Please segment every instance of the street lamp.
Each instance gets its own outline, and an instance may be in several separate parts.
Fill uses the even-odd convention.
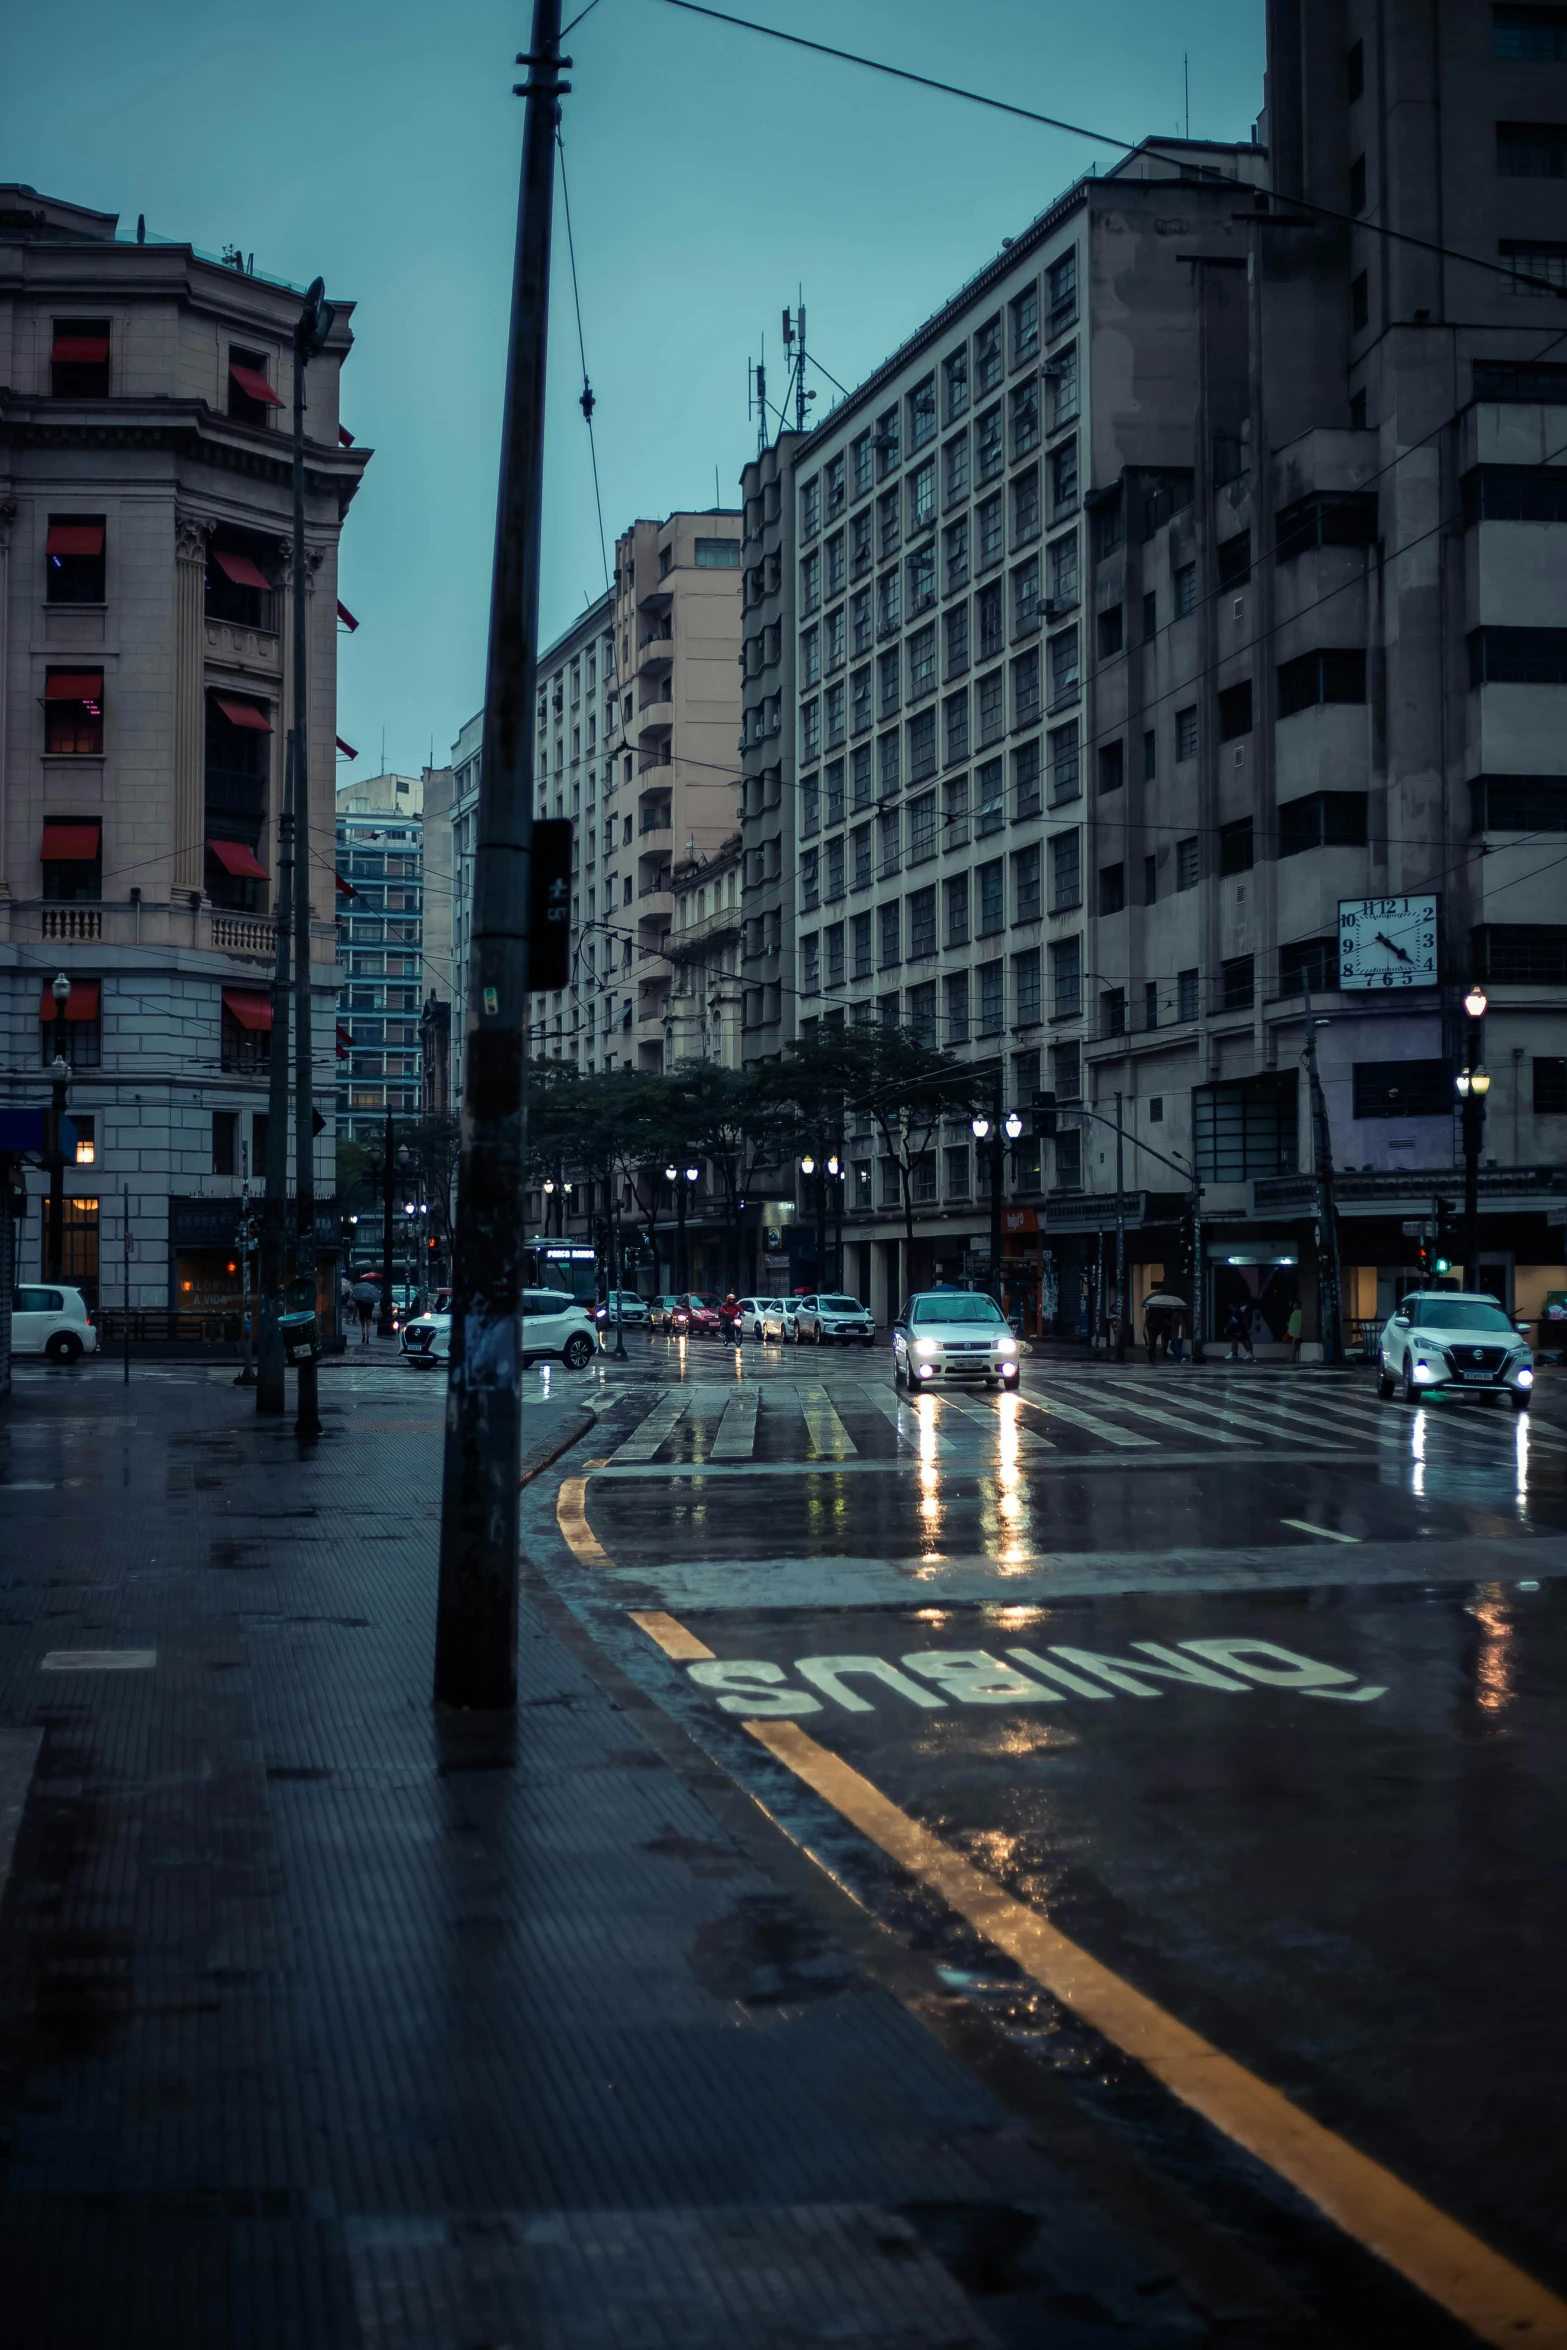
[[[687,1165],[683,1170],[672,1164],[664,1168],[665,1178],[675,1190],[677,1213],[677,1293],[685,1293],[688,1288],[686,1225],[687,1187],[695,1185],[699,1179],[700,1167]]]
[[[59,1284],[63,1274],[64,1142],[62,1121],[66,1110],[69,1063],[67,1053],[67,1004],[71,990],[70,979],[62,969],[50,985],[54,1003],[53,1039],[55,1050],[51,1071],[52,1081],[53,1144],[51,1153],[48,1222],[48,1280]]]
[[[1474,982],[1463,999],[1467,1020],[1465,1066],[1454,1079],[1460,1102],[1460,1120],[1464,1162],[1463,1282],[1470,1292],[1479,1288],[1478,1172],[1485,1124],[1485,1099],[1491,1080],[1483,1065],[1483,1020],[1489,1004],[1483,987]]]
[[[1004,1310],[1002,1271],[1002,1211],[1004,1139],[1015,1142],[1022,1134],[1024,1121],[1017,1111],[1002,1113],[999,1077],[993,1114],[978,1113],[970,1119],[971,1132],[980,1144],[989,1143],[990,1171],[990,1248],[991,1282],[997,1306]]]

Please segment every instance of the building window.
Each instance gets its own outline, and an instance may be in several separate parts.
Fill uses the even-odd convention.
[[[1005,728],[1004,697],[1004,674],[998,668],[979,680],[976,689],[977,713],[977,740],[983,746],[997,740]]]
[[[1279,994],[1285,998],[1301,995],[1308,986],[1313,996],[1339,991],[1339,950],[1336,936],[1291,942],[1279,949]]]
[[[877,583],[877,634],[884,637],[901,627],[901,576],[898,567],[894,566],[879,575]]]
[[[1196,757],[1198,746],[1198,714],[1196,708],[1192,706],[1177,712],[1175,726],[1175,755],[1179,763]]]
[[[937,430],[937,420],[935,379],[933,373],[917,384],[907,397],[909,444],[911,452],[918,450],[934,438]]]
[[[1216,550],[1217,575],[1220,588],[1232,589],[1249,581],[1251,569],[1251,542],[1249,529],[1234,534],[1218,543]]]
[[[102,982],[77,978],[73,980],[63,1025],[57,1019],[52,984],[44,984],[40,1004],[40,1065],[47,1069],[59,1054],[72,1069],[98,1068],[101,1064],[102,1032]]]
[[[51,515],[48,521],[45,555],[45,601],[51,605],[98,604],[105,602],[105,524],[103,516]]]
[[[1123,606],[1119,603],[1097,613],[1097,645],[1098,657],[1101,661],[1120,655],[1123,645]]]
[[[840,453],[829,460],[824,470],[825,500],[825,511],[829,520],[842,513],[846,504],[845,457]]]
[[[1478,926],[1471,931],[1472,975],[1492,983],[1559,987],[1567,985],[1567,925],[1491,925]]]
[[[1037,537],[1041,528],[1041,511],[1038,467],[1034,465],[1018,475],[1011,484],[1012,512],[1012,538],[1014,547],[1020,546]]]
[[[970,484],[969,451],[968,436],[966,430],[947,441],[943,451],[945,497],[948,504],[967,496]]]
[[[818,700],[813,699],[801,707],[801,756],[807,761],[819,756],[821,745],[820,708]]]
[[[813,774],[802,779],[800,790],[800,828],[802,835],[809,836],[819,830],[820,814],[819,778]]]
[[[1004,828],[1005,816],[1003,761],[998,758],[983,762],[975,774],[975,828],[977,837],[983,837]]]
[[[909,939],[910,960],[927,958],[934,955],[937,949],[936,920],[936,888],[932,885],[910,894],[908,901]]]
[[[843,606],[839,605],[826,615],[822,629],[823,667],[829,674],[843,665],[846,655],[846,614]],[[828,545],[841,544],[841,534]],[[592,736],[590,719],[590,745]]]
[[[1078,630],[1074,627],[1062,631],[1049,641],[1050,707],[1054,710],[1078,699],[1080,691],[1080,675],[1078,651]]]
[[[1078,497],[1077,441],[1075,435],[1061,443],[1051,451],[1048,460],[1052,520],[1058,519],[1064,512],[1076,505]]]
[[[851,459],[853,471],[853,494],[858,497],[870,489],[872,482],[872,434],[867,432],[858,436],[851,445]]]
[[[1040,616],[1040,578],[1039,559],[1036,555],[1012,571],[1013,636],[1025,634],[1038,627]]]
[[[1009,303],[1013,366],[1020,365],[1036,355],[1039,347],[1039,299],[1037,285],[1031,285]]]
[[[1093,535],[1095,556],[1102,560],[1120,548],[1125,538],[1125,503],[1120,483],[1116,483],[1098,496],[1093,503]],[[1145,520],[1156,499],[1158,493],[1151,493],[1145,500]],[[1145,538],[1152,535],[1154,524],[1148,523],[1144,533]]]
[[[916,550],[907,560],[909,613],[912,617],[934,605],[937,599],[936,550],[933,542]]]
[[[807,910],[815,908],[819,903],[819,853],[816,848],[804,850],[800,862],[800,876],[801,906]]]
[[[109,396],[110,322],[105,318],[79,319],[57,318],[53,321],[51,356],[51,394],[54,398],[75,400],[104,399]]]
[[[824,697],[826,743],[829,748],[841,747],[845,738],[845,688],[841,680],[829,686]]]
[[[1219,834],[1219,871],[1221,876],[1230,876],[1251,870],[1253,865],[1253,818],[1247,817],[1222,825]]]
[[[1474,778],[1470,784],[1472,803],[1472,832],[1494,831],[1567,832],[1567,778],[1494,775]]]
[[[1075,419],[1079,413],[1079,371],[1077,346],[1069,345],[1056,355],[1045,370],[1049,391],[1049,427],[1053,431]]]
[[[936,745],[936,713],[933,707],[919,714],[910,721],[908,730],[909,778],[911,782],[922,780],[935,773],[937,764]],[[935,682],[932,674],[927,683]]]
[[[1020,727],[1037,723],[1041,715],[1040,655],[1037,646],[1016,657],[1011,664],[1013,697],[1013,724]]]
[[[815,687],[820,677],[820,642],[818,629],[814,625],[801,631],[799,642],[800,673],[799,684],[805,688]]]
[[[895,899],[877,907],[878,943],[878,968],[885,970],[898,965],[900,958],[900,902]]]
[[[1492,9],[1493,53],[1499,58],[1546,62],[1567,62],[1567,7],[1505,4]]]
[[[1052,730],[1047,738],[1050,772],[1050,805],[1054,807],[1079,798],[1081,788],[1078,727],[1074,724]]]
[[[265,354],[230,346],[226,410],[230,419],[265,429],[270,426],[272,413],[283,404],[267,378]]]
[[[1532,1064],[1532,1108],[1536,1116],[1567,1116],[1567,1058],[1555,1056],[1534,1056]]]
[[[1557,685],[1567,683],[1567,628],[1519,628],[1490,626],[1472,630],[1468,636],[1471,687],[1498,682]]]
[[[826,980],[829,988],[839,987],[843,984],[845,973],[844,931],[842,923],[835,923],[824,931]]]
[[[1019,1028],[1037,1025],[1042,1018],[1041,995],[1041,966],[1039,950],[1033,947],[1012,957],[1015,1023]]]
[[[1151,851],[1143,856],[1143,905],[1152,907],[1157,901],[1157,854]]]
[[[821,485],[819,476],[813,476],[801,488],[801,535],[806,538],[814,536],[819,528],[821,516]]]
[[[1098,753],[1098,790],[1101,795],[1123,788],[1125,777],[1124,742],[1118,738],[1100,746]]]
[[[1368,795],[1362,792],[1319,792],[1282,804],[1278,810],[1278,854],[1281,859],[1324,846],[1366,846]]]
[[[1099,870],[1098,912],[1101,917],[1111,917],[1125,909],[1125,863],[1117,862]]]
[[[1005,1024],[1004,981],[1004,963],[999,959],[978,966],[978,1032],[981,1037],[1001,1034]]]
[[[935,467],[934,460],[929,460],[912,471],[907,484],[908,506],[908,526],[911,533],[922,528],[933,519],[936,508]]]
[[[1037,377],[1013,387],[1009,400],[1012,452],[1014,460],[1023,457],[1038,447],[1041,436],[1039,385]]]
[[[858,981],[872,976],[872,917],[868,911],[852,916],[850,924],[851,976]]]
[[[693,545],[693,560],[695,568],[710,568],[739,569],[741,558],[740,544],[738,538],[711,538],[697,537]],[[673,550],[661,550],[672,554]]]
[[[1178,841],[1176,845],[1176,890],[1180,892],[1196,887],[1199,879],[1199,836],[1189,836]]]
[[[968,1199],[970,1192],[970,1150],[965,1146],[947,1146],[943,1152],[945,1191],[948,1198],[954,1200]],[[947,1042],[951,1043],[949,1023],[949,1036]]]
[[[1223,960],[1220,967],[1220,1011],[1227,1012],[1252,1009],[1254,1002],[1254,958],[1249,954]]]
[[[1369,285],[1367,272],[1363,270],[1356,275],[1351,283],[1351,324],[1353,333],[1363,331],[1369,323]]]
[[[893,647],[878,655],[878,713],[883,719],[896,712],[899,706],[899,680],[900,658],[897,647]]]
[[[1177,567],[1173,575],[1174,599],[1174,614],[1177,619],[1191,614],[1196,609],[1196,566],[1194,562]]]
[[[1298,1171],[1298,1117],[1296,1072],[1290,1070],[1192,1089],[1194,1150],[1197,1176],[1202,1181],[1239,1182]]]
[[[880,875],[885,878],[895,875],[900,868],[899,821],[898,811],[894,808],[881,811],[877,819]]]
[[[969,555],[968,522],[966,517],[949,525],[943,533],[946,592],[950,594],[967,586],[969,578]]]
[[[1143,755],[1142,770],[1144,781],[1155,781],[1157,769],[1157,740],[1155,730],[1149,729],[1144,732],[1142,740]]]
[[[1041,859],[1040,844],[1034,841],[1012,855],[1014,920],[1020,923],[1038,921],[1042,911]]]
[[[1081,902],[1081,836],[1077,829],[1052,835],[1049,846],[1050,882],[1050,911],[1053,916],[1076,908]]]
[[[102,670],[49,669],[45,677],[45,754],[69,756],[102,756],[104,748],[104,699]]]
[[[982,396],[1000,383],[1004,370],[1001,319],[997,316],[988,321],[977,330],[974,340],[974,376],[976,392]]]
[[[966,873],[948,878],[943,885],[944,943],[948,949],[959,948],[969,943],[969,878]]]
[[[1082,1008],[1081,983],[1081,940],[1077,937],[1052,942],[1049,950],[1052,1018],[1060,1019],[1080,1017]]]
[[[967,689],[946,696],[943,705],[945,763],[951,765],[966,759],[970,748],[969,723],[969,701]],[[951,667],[949,633],[949,673]]]
[[[1075,531],[1052,542],[1047,549],[1049,616],[1059,616],[1061,612],[1076,605],[1079,597],[1078,540]]]
[[[908,813],[908,857],[911,864],[927,861],[937,855],[940,845],[936,793],[932,791],[911,802]]]
[[[257,991],[226,989],[222,990],[220,1047],[221,1067],[225,1073],[264,1074],[270,1063],[272,1012],[270,997]]]
[[[1100,992],[1100,1035],[1105,1038],[1123,1037],[1127,1033],[1126,1010],[1126,990],[1120,986]]]
[[[877,464],[877,477],[884,480],[901,462],[899,409],[894,405],[877,418],[874,444]]]
[[[809,616],[819,609],[821,598],[821,566],[820,549],[810,551],[802,560],[799,567],[801,604],[802,615]]]
[[[1221,691],[1218,696],[1219,733],[1221,741],[1229,741],[1248,734],[1252,728],[1252,685],[1249,679]]]
[[[1378,527],[1378,504],[1375,492],[1332,495],[1320,492],[1295,501],[1278,512],[1275,524],[1275,561],[1279,566],[1309,551],[1328,546],[1370,548],[1376,544]]]
[[[868,743],[855,746],[850,758],[851,805],[855,813],[870,807],[873,798],[871,749]]]
[[[967,412],[969,401],[969,366],[967,345],[963,344],[943,361],[943,373],[947,421],[952,424]]]
[[[1567,520],[1567,468],[1496,465],[1480,465],[1465,474],[1461,483],[1465,524],[1469,527],[1481,521],[1518,521],[1560,523]]]
[[[998,858],[977,867],[975,876],[978,894],[977,936],[982,938],[999,933],[1005,926],[1004,861]]]
[[[1004,553],[1004,534],[1003,501],[999,492],[979,504],[975,512],[977,566],[982,571],[1002,560]]]
[[[1012,755],[1013,791],[1013,821],[1026,821],[1041,813],[1041,746],[1036,739],[1017,748]]]
[[[825,897],[830,902],[839,902],[845,893],[845,845],[841,834],[825,843]]]
[[[820,983],[819,936],[814,932],[803,937],[801,941],[801,981],[802,993],[811,994],[818,992]]]
[[[948,779],[943,788],[943,846],[948,850],[966,845],[970,836],[969,813],[969,781],[966,775]]]
[[[1503,122],[1496,124],[1496,156],[1498,172],[1504,176],[1559,179],[1567,176],[1567,123]]]
[[[1049,310],[1049,333],[1052,338],[1074,322],[1077,312],[1077,258],[1075,247],[1052,265],[1046,273]]]
[[[852,652],[856,657],[869,651],[874,640],[874,621],[871,589],[865,588],[856,593],[850,605]]]
[[[1195,1022],[1199,1016],[1199,973],[1195,968],[1177,973],[1177,1018],[1181,1023]]]
[[[846,544],[844,531],[838,530],[825,541],[825,579],[824,592],[829,598],[841,594],[846,584]]]
[[[853,575],[858,578],[871,566],[873,559],[873,537],[874,517],[871,509],[867,508],[852,517],[850,525],[850,567]]]

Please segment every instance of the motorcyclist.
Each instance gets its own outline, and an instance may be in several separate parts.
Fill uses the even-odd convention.
[[[738,1301],[734,1293],[729,1293],[724,1299],[719,1310],[721,1326],[725,1336],[737,1347],[743,1343],[743,1329]]]

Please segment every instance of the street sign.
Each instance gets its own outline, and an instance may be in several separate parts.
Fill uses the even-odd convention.
[[[1431,1236],[1431,1227],[1429,1222],[1416,1219],[1404,1219],[1401,1229],[1403,1236],[1423,1239]]]

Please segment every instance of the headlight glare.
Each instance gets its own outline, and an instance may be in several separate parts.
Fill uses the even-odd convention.
[[[939,1352],[939,1342],[923,1336],[915,1341],[914,1350],[917,1356],[927,1360],[935,1357]]]
[[[1527,1364],[1519,1368],[1517,1375],[1517,1382],[1522,1387],[1532,1387],[1534,1376],[1533,1370]]]
[[[1017,1354],[1017,1341],[1009,1335],[1001,1337],[997,1342],[997,1351],[1004,1356]]]

